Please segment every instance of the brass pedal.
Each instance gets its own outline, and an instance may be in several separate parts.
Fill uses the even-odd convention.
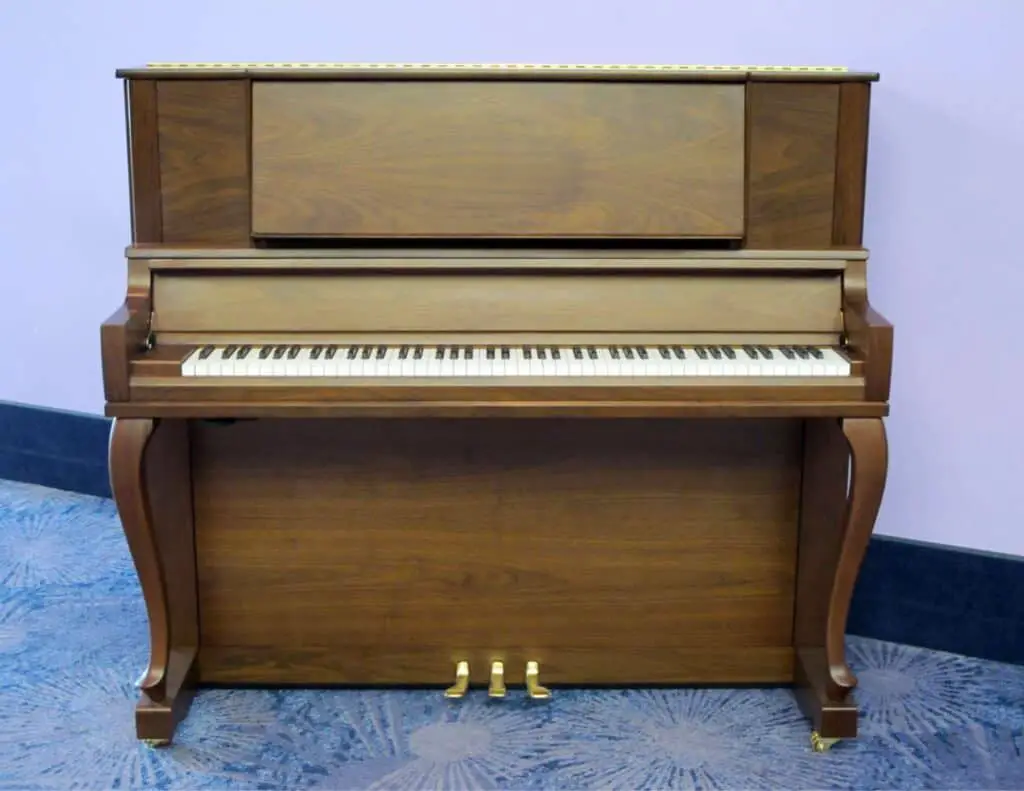
[[[488,696],[492,698],[504,698],[507,693],[506,685],[504,679],[504,666],[502,661],[493,661],[491,667],[490,681],[488,688]]]
[[[838,738],[829,738],[821,737],[816,731],[812,731],[810,739],[812,750],[819,753],[828,752],[836,744],[841,740]]]
[[[552,696],[550,690],[539,683],[539,664],[535,661],[527,661],[525,684],[528,696],[532,699],[548,699]]]
[[[452,699],[456,699],[464,697],[469,687],[469,665],[467,661],[458,661],[456,668],[456,674],[455,683],[444,691],[444,697]]]

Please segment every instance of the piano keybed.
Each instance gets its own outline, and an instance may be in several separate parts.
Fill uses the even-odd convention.
[[[188,353],[181,364],[181,376],[192,377],[391,379],[513,378],[518,377],[565,379],[594,377],[657,378],[724,377],[838,377],[851,376],[851,360],[840,348],[802,345],[584,345],[508,345],[324,344],[320,345],[240,344],[202,346]]]

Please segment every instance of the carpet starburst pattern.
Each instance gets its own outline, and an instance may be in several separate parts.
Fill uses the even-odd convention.
[[[1024,789],[1024,668],[851,636],[848,657],[860,680],[861,737],[820,755],[809,750],[808,726],[787,689],[556,690],[551,701],[539,704],[514,695],[497,704],[479,692],[453,704],[434,691],[203,689],[170,748],[155,750],[138,743],[133,733],[134,683],[145,663],[148,637],[144,606],[115,509],[109,500],[0,480],[0,789],[332,789],[716,789],[845,788]]]

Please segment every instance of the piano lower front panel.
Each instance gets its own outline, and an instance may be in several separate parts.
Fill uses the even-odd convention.
[[[200,680],[231,683],[450,684],[456,660],[469,660],[473,681],[485,684],[491,659],[505,659],[508,683],[521,683],[526,660],[540,661],[542,684],[791,682],[793,622],[802,432],[799,420],[564,421],[466,420],[335,420],[192,422],[193,484],[201,631]]]

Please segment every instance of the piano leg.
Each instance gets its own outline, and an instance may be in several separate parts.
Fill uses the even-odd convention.
[[[806,421],[794,643],[796,651],[795,680],[799,704],[813,725],[812,746],[819,751],[827,749],[838,739],[857,736],[857,707],[851,694],[857,682],[845,659],[845,628],[854,587],[872,533],[883,494],[887,472],[887,440],[883,421],[877,417],[839,420],[810,420]]]
[[[112,491],[144,597],[150,629],[150,660],[138,683],[142,695],[136,710],[137,737],[155,746],[171,742],[175,726],[187,713],[196,685],[197,670],[198,620],[188,427],[185,420],[116,419],[110,436],[109,461]]]

